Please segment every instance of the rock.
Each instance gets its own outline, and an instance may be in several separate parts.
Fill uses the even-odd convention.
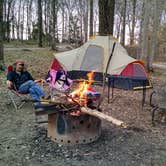
[[[29,156],[24,157],[28,160],[30,159]]]

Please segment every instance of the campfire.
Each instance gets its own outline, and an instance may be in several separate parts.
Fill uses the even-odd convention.
[[[58,143],[67,145],[82,144],[92,142],[96,140],[100,137],[101,133],[101,119],[107,120],[108,121],[119,126],[124,126],[123,122],[112,117],[104,114],[103,115],[102,111],[97,108],[96,103],[100,98],[100,93],[97,92],[92,88],[94,73],[93,71],[87,74],[88,78],[87,80],[80,79],[77,88],[72,91],[71,93],[67,94],[63,98],[63,100],[59,98],[57,103],[53,102],[54,106],[52,110],[51,109],[46,111],[48,115],[48,137],[49,137],[54,141]],[[40,111],[38,111],[40,112],[36,112],[36,114],[44,113]]]
[[[94,102],[100,95],[100,94],[96,92],[93,90],[92,90],[91,86],[94,81],[93,79],[94,75],[94,71],[91,72],[87,74],[88,78],[88,80],[81,79],[80,78],[79,83],[76,89],[71,93],[67,96],[67,98],[70,103],[74,103],[80,106],[81,107],[92,107],[92,104],[94,104]],[[79,110],[77,110],[73,112],[76,112],[74,113],[72,112],[71,114],[76,115],[83,113]],[[95,95],[98,94],[98,96]]]

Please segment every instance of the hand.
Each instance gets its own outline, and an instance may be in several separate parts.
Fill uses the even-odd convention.
[[[43,79],[41,79],[41,83],[43,84],[47,83],[47,81]]]
[[[8,88],[11,89],[13,88],[13,82],[8,80],[7,81],[6,83]]]
[[[36,83],[40,83],[44,84],[48,82],[47,81],[43,79],[39,79],[34,81]]]

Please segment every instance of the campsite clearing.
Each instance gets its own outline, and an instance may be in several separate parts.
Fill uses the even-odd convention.
[[[90,166],[94,165],[99,166],[103,166],[115,165],[119,166],[127,165],[131,166],[150,165],[159,165],[164,166],[166,162],[166,129],[165,124],[160,119],[160,113],[156,117],[158,121],[155,126],[152,126],[151,121],[150,107],[148,104],[148,92],[145,106],[142,112],[140,104],[142,93],[138,91],[133,91],[115,90],[114,94],[115,98],[108,105],[106,97],[105,97],[102,106],[103,112],[109,115],[109,114],[128,123],[131,127],[127,129],[119,128],[103,121],[102,126],[102,134],[99,140],[93,143],[85,145],[81,145],[74,147],[64,147],[53,142],[48,139],[45,127],[37,125],[35,122],[35,117],[33,108],[31,103],[27,103],[22,109],[17,111],[10,105],[9,105],[6,97],[5,84],[5,73],[1,73],[0,82],[2,86],[0,88],[0,115],[1,113],[0,122],[0,165],[4,166],[7,165],[30,165],[34,166],[43,165],[53,165],[60,166],[64,165],[81,166]],[[53,58],[53,52],[48,50],[32,50],[31,52],[23,51],[8,51],[4,51],[7,64],[8,63],[13,61],[18,58],[22,58],[26,60],[28,64],[29,71],[37,78],[44,77],[46,74]],[[166,85],[165,77],[161,74],[165,71],[160,71],[160,75],[154,75],[152,80],[156,88],[159,89]],[[96,86],[97,91],[101,91],[101,87]],[[105,91],[105,96],[108,94]]]

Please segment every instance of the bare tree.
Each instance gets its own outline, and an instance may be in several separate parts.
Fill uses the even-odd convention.
[[[52,41],[51,46],[52,50],[55,50],[56,48],[56,38],[55,40],[56,36],[56,33],[57,29],[56,24],[57,26],[57,0],[52,0],[51,4],[51,8],[52,20],[52,30],[51,28],[52,34]]]
[[[64,0],[62,0],[60,6],[62,14],[62,43],[64,41],[65,37],[65,7]]]
[[[3,34],[2,36],[3,32],[3,0],[1,0],[0,3],[0,70],[4,70],[4,58],[3,43]]]
[[[43,46],[42,41],[42,35],[43,31],[42,24],[42,4],[41,0],[38,0],[38,46],[41,47]]]
[[[15,2],[17,1],[14,0],[12,4],[11,11],[11,24],[10,29],[11,27],[10,31],[11,35],[10,33],[12,39],[15,39],[15,25],[16,27],[15,18]]]
[[[143,44],[142,42],[141,55],[141,59],[143,59],[146,63],[146,67],[147,65],[148,57],[150,53],[149,50],[150,52],[149,48],[150,44],[149,45],[150,40],[149,29],[149,22],[150,14],[149,10],[150,12],[150,7],[151,7],[149,2],[148,0],[144,0],[144,9],[143,14],[144,12],[143,17],[144,15],[143,19],[144,17],[142,24],[143,27],[141,28],[143,29],[142,32],[142,40]]]
[[[84,24],[84,36],[85,40],[83,41],[87,42],[88,38],[88,6],[89,6],[87,1],[84,1],[85,10],[83,18]]]
[[[94,24],[94,28],[93,33],[95,34],[99,31],[97,30],[98,26],[97,24],[98,20],[99,13],[98,10],[99,12],[98,7],[98,3],[94,0],[94,5],[93,3],[94,7],[94,16],[93,20]]]
[[[127,0],[124,0],[124,4],[123,13],[123,20],[122,33],[121,43],[124,47],[125,43],[125,38],[126,24],[126,12]]]
[[[23,1],[21,15],[21,20],[20,24],[21,22],[20,27],[20,37],[22,42],[23,42],[24,30],[25,14],[25,5],[26,1]]]
[[[6,27],[6,31],[7,31],[6,35],[6,39],[9,43],[10,39],[10,16],[12,1],[14,0],[9,0],[7,6],[8,6],[7,13]]]
[[[134,33],[136,21],[136,6],[137,0],[132,0],[133,11],[132,14],[132,26],[130,36],[130,45],[133,45],[134,43]]]
[[[90,30],[89,35],[92,36],[93,36],[93,0],[90,0]]]
[[[114,33],[114,37],[115,35],[118,40],[120,39],[120,32],[122,27],[122,23],[123,17],[122,19],[123,13],[122,14],[123,10],[123,5],[124,7],[123,2],[122,0],[117,0],[115,4],[115,23],[114,27],[115,25]]]
[[[21,14],[21,10],[22,0],[19,1],[18,13],[16,26],[17,30],[17,39],[20,40],[20,28]]]
[[[28,0],[27,3],[27,39],[30,40],[31,38],[31,30],[32,16],[32,1],[34,0]]]
[[[152,70],[152,65],[154,58],[157,53],[157,47],[158,39],[157,34],[159,29],[160,15],[159,4],[161,3],[157,0],[154,0],[153,8],[154,6],[153,12],[153,16],[152,14],[153,19],[152,28],[151,43],[151,52],[149,56],[148,55],[148,59],[147,66],[148,70]]]
[[[99,34],[102,35],[106,35],[110,34],[113,35],[113,31],[114,19],[114,14],[115,0],[100,0],[98,1],[99,9]]]

